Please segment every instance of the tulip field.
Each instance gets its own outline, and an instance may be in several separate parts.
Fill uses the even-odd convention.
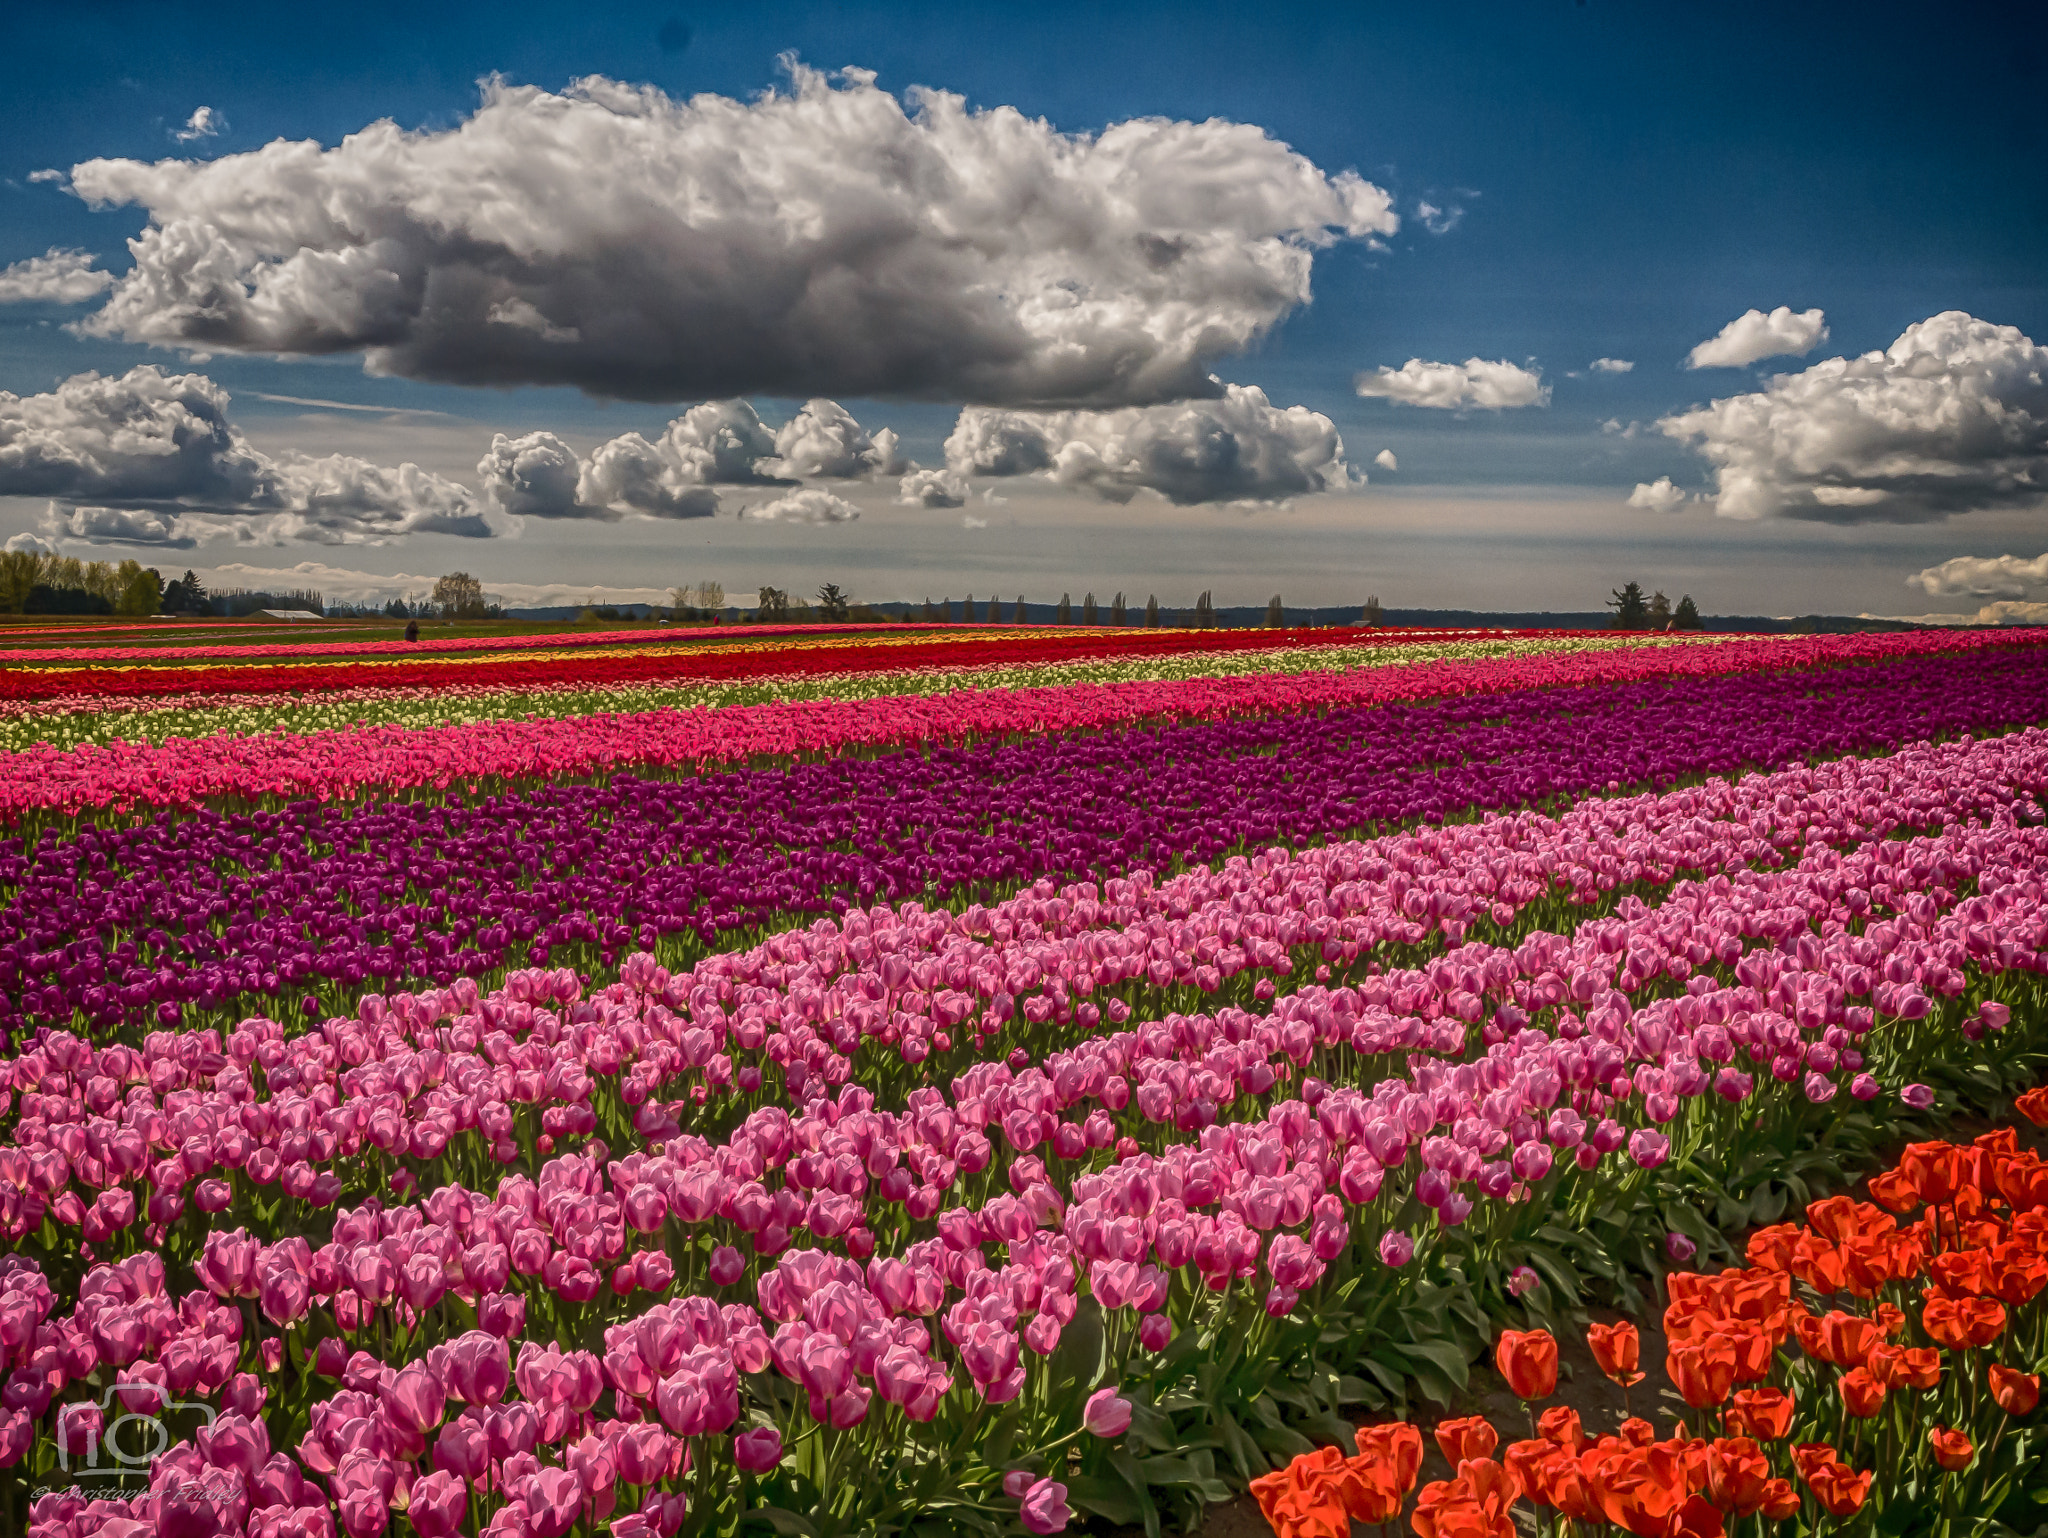
[[[0,630],[0,1538],[617,1538],[1191,1532],[1245,1493],[1281,1538],[1346,1538],[1356,1521],[1446,1538],[1515,1534],[2034,1534],[2048,1529],[2048,1162],[2048,631],[1826,636],[957,626],[623,628],[398,640],[389,625],[258,628],[108,622]],[[1604,1420],[1579,1391],[1602,1374],[1633,1397]]]

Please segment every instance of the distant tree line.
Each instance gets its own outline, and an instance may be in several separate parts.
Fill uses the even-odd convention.
[[[0,551],[0,613],[64,615],[150,615],[157,611],[162,589],[160,575],[131,559],[118,563],[88,562],[43,551]]]
[[[1661,590],[1647,595],[1638,581],[1631,580],[1622,587],[1613,590],[1605,606],[1616,611],[1609,627],[1616,630],[1692,630],[1701,628],[1701,619],[1691,595],[1683,595],[1675,608]]]

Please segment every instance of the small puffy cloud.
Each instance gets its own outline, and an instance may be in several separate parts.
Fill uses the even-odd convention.
[[[962,519],[963,528],[969,530],[978,530],[988,528],[989,520],[969,514],[965,514]]]
[[[1344,491],[1356,483],[1331,419],[1301,406],[1275,408],[1257,387],[1229,385],[1220,398],[1115,411],[1025,412],[964,408],[945,446],[948,468],[961,475],[1006,476],[1035,473],[1064,486],[1087,490],[1104,500],[1125,504],[1143,490],[1182,505],[1222,502],[1277,502],[1299,494]]]
[[[8,553],[19,553],[26,552],[42,554],[57,554],[57,548],[53,543],[42,536],[24,531],[12,535],[6,540],[3,548]]]
[[[43,256],[29,258],[0,269],[0,303],[27,302],[77,303],[94,297],[116,282],[115,275],[94,268],[95,255],[84,250],[52,248]]]
[[[812,399],[774,433],[774,450],[782,474],[799,479],[825,478],[850,479],[875,474],[902,474],[905,467],[898,454],[896,435],[886,429],[872,439],[851,414],[833,400]]]
[[[1456,227],[1463,217],[1465,209],[1457,205],[1441,206],[1426,199],[1418,200],[1416,216],[1433,236],[1446,234]]]
[[[1617,436],[1625,440],[1634,440],[1642,430],[1640,422],[1632,419],[1624,425],[1618,418],[1609,418],[1601,424],[1602,435]]]
[[[807,488],[794,491],[772,501],[743,509],[742,517],[749,520],[817,524],[848,522],[859,518],[859,510],[840,496],[821,490]]]
[[[897,500],[900,504],[930,508],[955,508],[964,506],[971,490],[965,477],[951,469],[929,469],[919,468],[906,473],[900,480]]]
[[[1401,404],[1439,409],[1505,409],[1549,405],[1551,390],[1542,383],[1540,373],[1503,361],[1490,361],[1475,357],[1460,365],[1412,358],[1398,370],[1383,365],[1375,373],[1359,375],[1355,382],[1356,393],[1363,397],[1382,398]]]
[[[27,180],[32,184],[53,184],[62,185],[67,181],[68,173],[57,168],[43,168],[28,173]]]
[[[1395,453],[1390,449],[1382,449],[1374,458],[1373,463],[1382,468],[1389,471],[1398,471],[1398,462]]]
[[[2048,554],[2029,559],[2006,555],[1994,558],[1958,557],[1920,571],[1906,579],[1906,586],[1917,588],[1934,598],[1965,596],[1996,599],[2018,599],[2048,585]]]
[[[1678,511],[1687,502],[1687,494],[1673,483],[1669,476],[1663,476],[1651,483],[1637,483],[1627,501],[1627,505],[1634,508],[1662,513]]]
[[[215,109],[201,104],[181,127],[173,130],[173,137],[183,144],[217,136],[226,125],[224,117]]]
[[[1623,374],[1633,371],[1634,361],[1604,357],[1593,359],[1588,367],[1591,372],[1609,374]]]
[[[2048,351],[2018,330],[1950,310],[1908,327],[1887,351],[1821,361],[1798,373],[1775,376],[1762,391],[1729,397],[1657,422],[1664,434],[1694,446],[1715,468],[1718,514],[1737,519],[1788,517],[1848,523],[1929,521],[1972,510],[2034,507],[2048,497]]]
[[[70,538],[164,544],[225,534],[241,540],[362,543],[425,532],[481,537],[491,533],[468,488],[407,463],[391,469],[348,456],[269,456],[252,446],[228,418],[229,393],[199,374],[172,375],[146,364],[118,377],[78,374],[46,394],[23,397],[0,391],[0,496],[42,496],[53,500],[46,521]]]
[[[1345,239],[1371,239],[1399,229],[1388,193],[1348,170],[1330,174],[1254,125],[1141,118],[1074,135],[1009,107],[971,109],[961,96],[919,87],[901,101],[857,68],[830,76],[791,62],[789,88],[742,101],[585,77],[561,93],[490,80],[473,115],[448,129],[409,130],[383,119],[328,145],[283,141],[207,161],[99,159],[72,168],[72,189],[93,206],[144,209],[134,268],[88,325],[94,334],[175,347],[300,355],[362,353],[371,372],[462,384],[572,384],[597,395],[654,400],[750,394],[941,399],[1025,406],[1117,406],[1213,394],[1211,362],[1252,346],[1308,300],[1315,253]]]
[[[509,326],[532,333],[544,342],[567,344],[580,341],[580,332],[574,327],[557,326],[529,300],[517,296],[497,302],[486,314],[486,324]]]
[[[1829,335],[1821,308],[1795,313],[1783,305],[1767,314],[1753,308],[1728,324],[1720,333],[1692,348],[1685,366],[1694,369],[1714,367],[1741,367],[1772,356],[1804,356]]]

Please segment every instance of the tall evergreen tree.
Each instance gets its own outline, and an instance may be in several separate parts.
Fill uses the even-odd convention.
[[[1266,628],[1283,628],[1285,624],[1284,606],[1281,595],[1276,593],[1269,601],[1265,618]]]
[[[1056,611],[1056,622],[1063,625],[1070,624],[1072,619],[1072,606],[1069,594],[1063,594]]]
[[[1649,628],[1661,631],[1667,628],[1672,620],[1672,606],[1667,597],[1659,590],[1653,594],[1649,601],[1646,619]]]
[[[1124,594],[1120,590],[1114,598],[1111,609],[1111,623],[1120,627],[1125,625],[1127,617],[1125,598]]]
[[[1381,605],[1376,595],[1370,595],[1362,613],[1362,624],[1371,627],[1379,627],[1384,623]]]
[[[1091,590],[1084,596],[1083,615],[1083,623],[1093,627],[1097,622],[1097,608],[1094,595]]]
[[[1617,630],[1639,630],[1645,628],[1648,618],[1648,602],[1639,582],[1631,580],[1621,588],[1614,590],[1607,606],[1616,611],[1615,617],[1609,627]]]
[[[1682,630],[1696,630],[1702,628],[1701,618],[1694,602],[1689,594],[1682,597],[1673,613],[1673,622],[1676,628]]]
[[[1014,613],[1014,623],[1021,625],[1028,623],[1025,599],[1020,593],[1017,597]]]
[[[1145,627],[1156,629],[1160,627],[1160,612],[1156,595],[1150,595],[1146,606],[1144,622]]]

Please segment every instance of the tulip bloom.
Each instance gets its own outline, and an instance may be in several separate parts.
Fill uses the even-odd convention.
[[[1960,1430],[1936,1426],[1929,1431],[1929,1445],[1936,1462],[1944,1469],[1954,1472],[1967,1468],[1973,1459],[1975,1450],[1967,1434]]]
[[[2037,1375],[1993,1364],[1988,1369],[1989,1386],[1994,1400],[2002,1411],[2009,1416],[2026,1416],[2034,1410],[2040,1400],[2040,1381]]]
[[[1596,1323],[1589,1326],[1588,1343],[1597,1365],[1604,1376],[1625,1388],[1640,1383],[1647,1375],[1639,1370],[1640,1350],[1640,1334],[1634,1323],[1622,1321],[1611,1325]]]
[[[1087,1430],[1097,1437],[1107,1439],[1122,1436],[1130,1427],[1134,1408],[1130,1401],[1118,1395],[1114,1388],[1105,1387],[1096,1391],[1086,1403],[1083,1419]]]
[[[1495,1356],[1496,1366],[1518,1398],[1528,1401],[1546,1398],[1556,1391],[1559,1355],[1556,1340],[1546,1331],[1503,1331],[1496,1345]]]
[[[1034,1482],[1025,1493],[1020,1504],[1020,1519],[1027,1530],[1034,1534],[1049,1534],[1063,1531],[1073,1516],[1065,1501],[1067,1491],[1064,1485],[1049,1478],[1041,1478]]]
[[[1454,1468],[1468,1460],[1490,1458],[1498,1444],[1498,1432],[1485,1417],[1471,1416],[1440,1422],[1433,1434],[1446,1459]]]
[[[1726,1422],[1728,1431],[1749,1436],[1761,1441],[1779,1440],[1788,1434],[1796,1404],[1789,1394],[1774,1387],[1740,1390],[1734,1394],[1727,1411]]]

